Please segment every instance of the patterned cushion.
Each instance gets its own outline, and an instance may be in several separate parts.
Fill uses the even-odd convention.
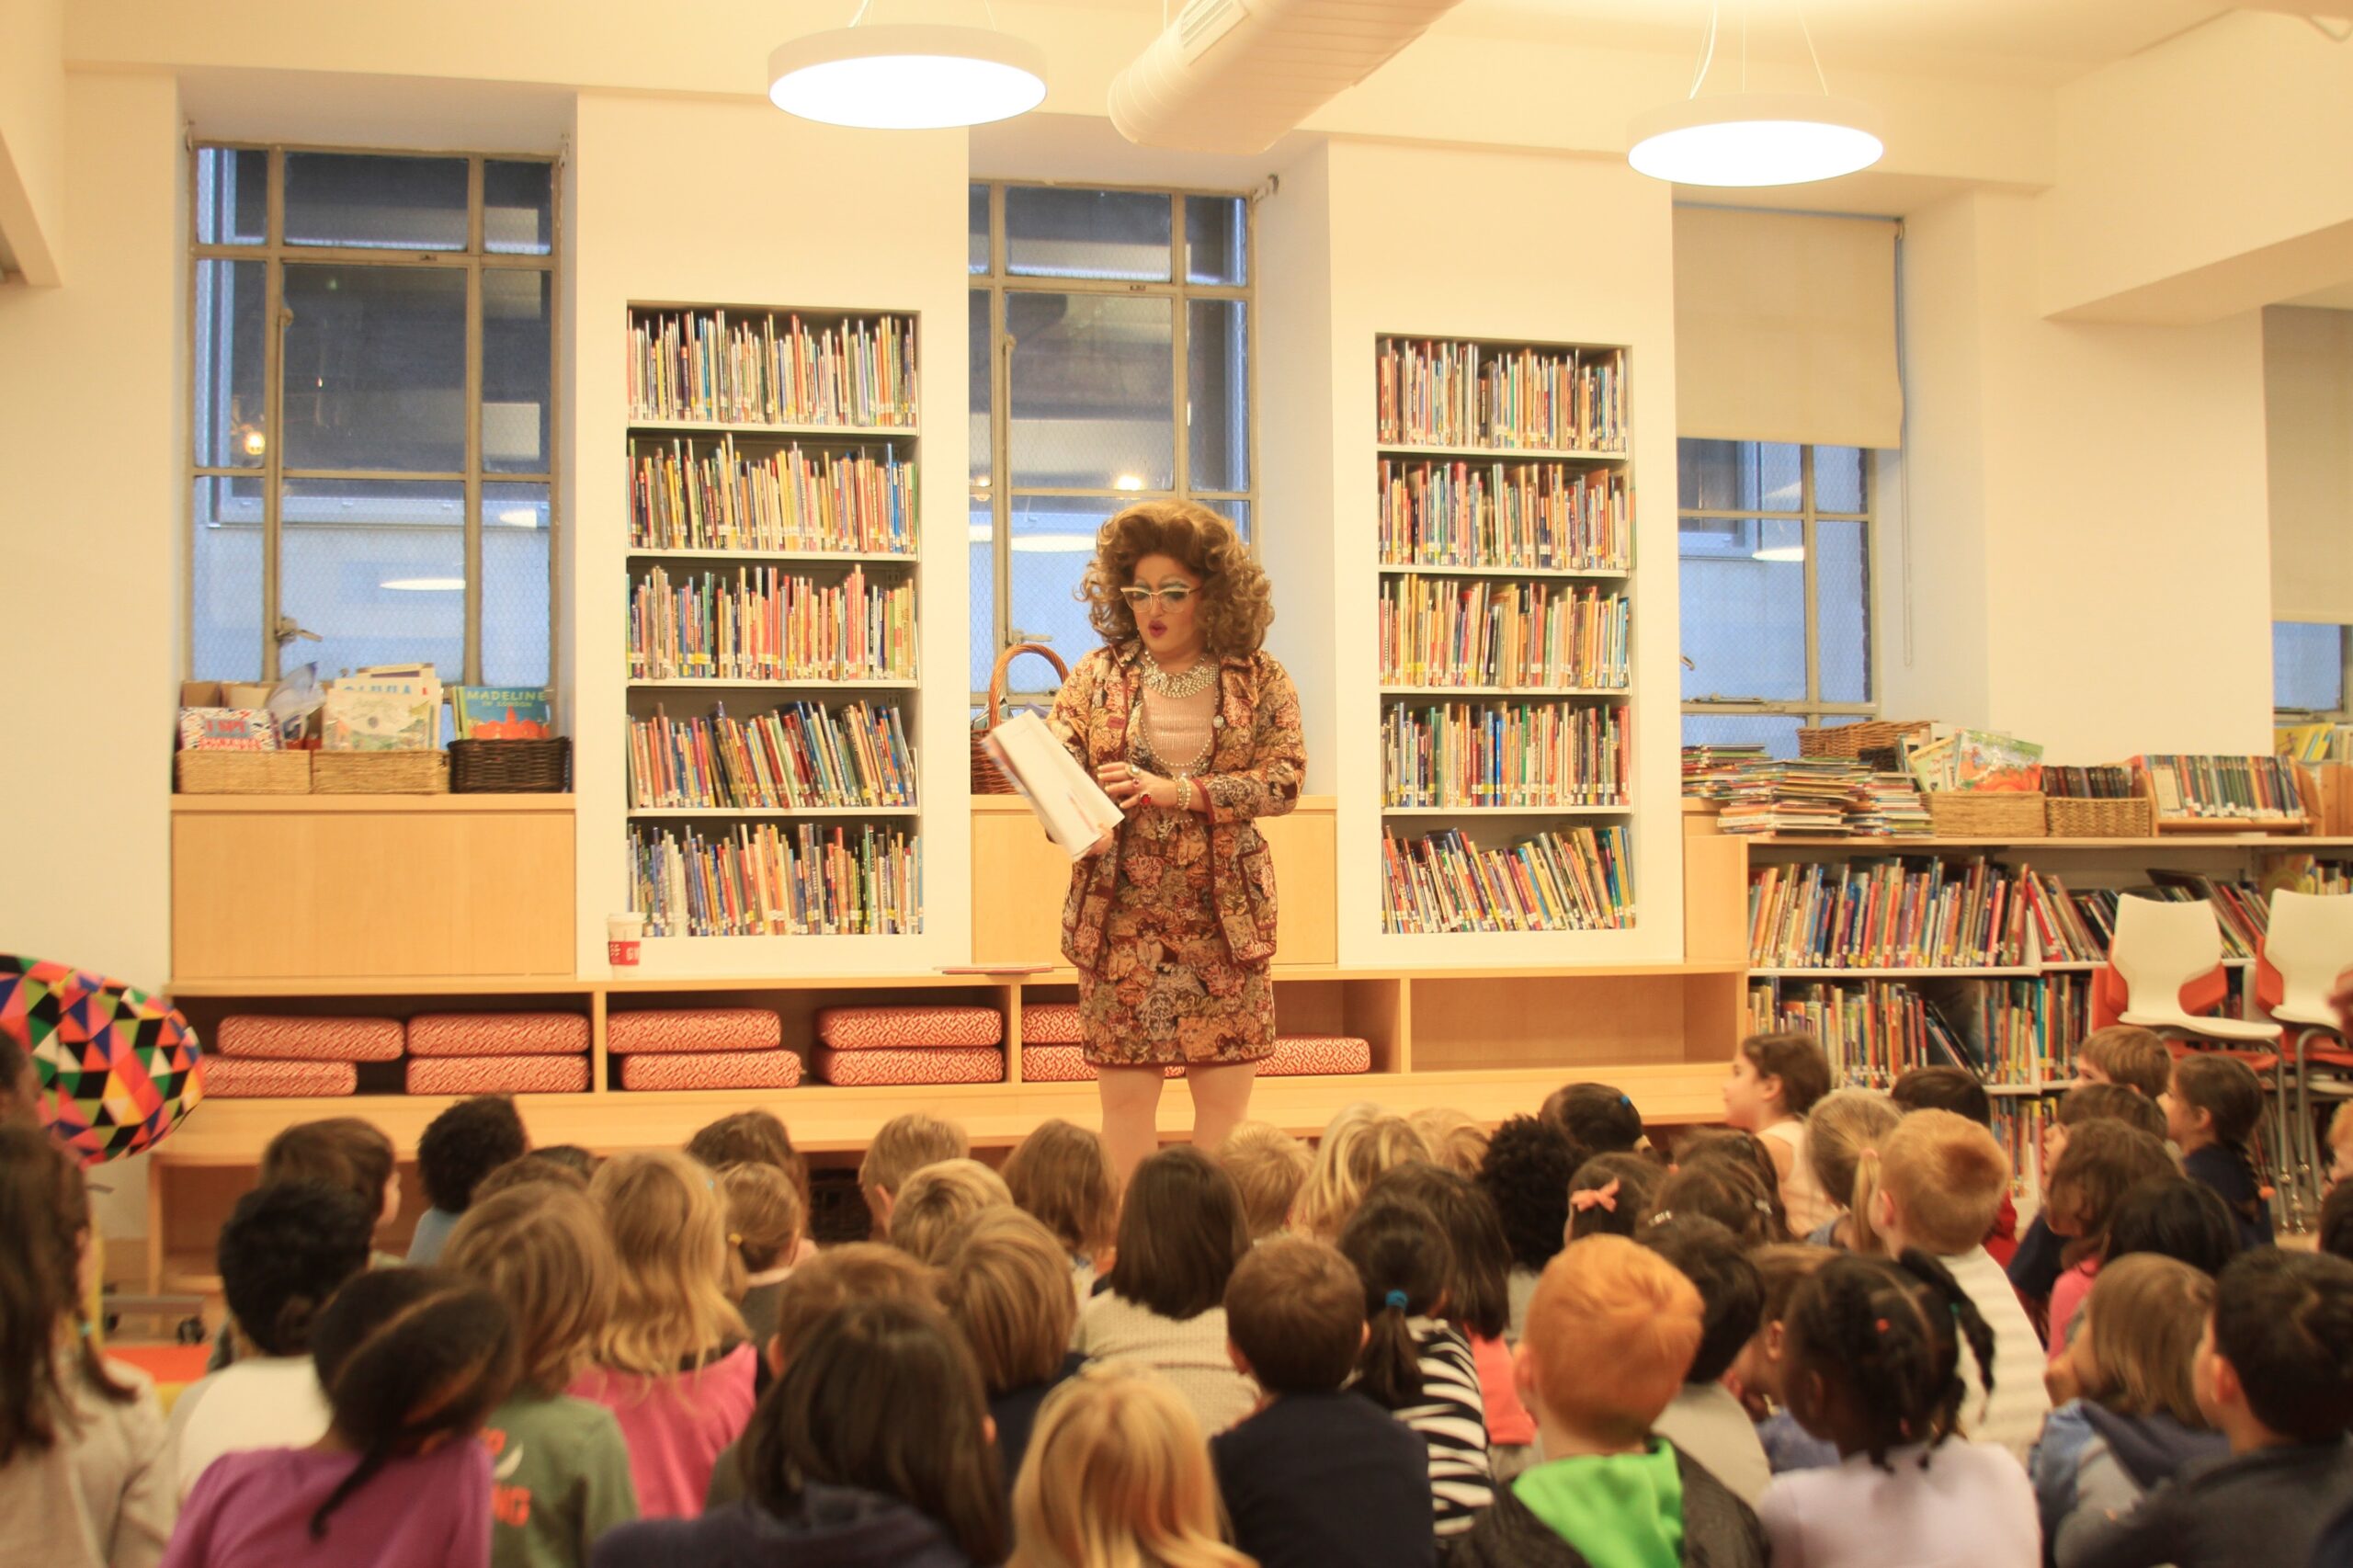
[[[1084,1040],[1079,1006],[1074,1003],[1024,1004],[1021,1012],[1021,1031],[1024,1045],[1073,1046],[1082,1044]]]
[[[625,1090],[765,1089],[795,1087],[801,1080],[801,1057],[790,1051],[779,1050],[753,1052],[674,1053],[629,1056],[620,1059],[620,1085]]]
[[[1025,1013],[1025,1042],[1021,1050],[1021,1069],[1023,1080],[1028,1083],[1072,1082],[1094,1080],[1097,1076],[1097,1070],[1085,1061],[1082,1047],[1076,1044],[1031,1045],[1026,1042],[1027,1019],[1029,1015]],[[1165,1077],[1175,1078],[1182,1075],[1183,1068],[1172,1065],[1165,1069]]]
[[[398,1061],[402,1053],[404,1031],[398,1019],[364,1017],[233,1015],[224,1018],[215,1034],[214,1047],[221,1055],[233,1058],[346,1062]]]
[[[36,1074],[38,1116],[52,1137],[72,1149],[83,1165],[142,1152],[168,1134],[204,1095],[203,1064],[196,1034],[177,1010],[116,978],[20,955],[0,955],[0,1037],[11,1040],[32,1062]]]
[[[996,1046],[1004,1038],[1004,1016],[991,1007],[957,1006],[826,1006],[816,1013],[816,1037],[824,1045],[837,1051]]]
[[[564,1013],[427,1014],[410,1020],[406,1033],[407,1052],[413,1057],[508,1056],[526,1055],[585,1055],[590,1049],[590,1028],[585,1017]]]
[[[351,1062],[316,1062],[240,1059],[215,1055],[206,1059],[202,1071],[207,1096],[221,1098],[256,1097],[315,1097],[352,1096],[357,1088],[357,1068]]]
[[[437,1057],[409,1061],[405,1068],[407,1092],[414,1095],[461,1095],[585,1092],[589,1086],[589,1063],[585,1055],[478,1055]]]
[[[608,1050],[615,1055],[693,1052],[774,1051],[783,1043],[779,1015],[761,1009],[690,1008],[612,1013],[608,1025]]]
[[[972,1046],[838,1051],[821,1046],[815,1051],[815,1068],[820,1080],[836,1085],[880,1086],[1002,1082],[1006,1066],[1002,1050]]]
[[[1371,1070],[1371,1049],[1369,1040],[1350,1037],[1295,1036],[1278,1038],[1273,1053],[1258,1064],[1259,1076],[1365,1074]]]

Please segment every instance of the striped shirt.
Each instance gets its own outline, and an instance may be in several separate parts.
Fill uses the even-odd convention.
[[[1468,1342],[1456,1328],[1439,1320],[1415,1316],[1407,1322],[1418,1348],[1422,1390],[1416,1398],[1391,1412],[1399,1421],[1423,1437],[1428,1450],[1435,1531],[1440,1540],[1465,1534],[1494,1498],[1483,1402],[1473,1357]]]
[[[2006,1274],[1982,1245],[1964,1253],[1939,1258],[1995,1333],[1994,1392],[1988,1402],[1973,1354],[1963,1344],[1961,1354],[1961,1374],[1967,1387],[1961,1417],[1961,1431],[1971,1438],[2007,1448],[2024,1467],[2051,1407],[2043,1379],[2045,1351]]]

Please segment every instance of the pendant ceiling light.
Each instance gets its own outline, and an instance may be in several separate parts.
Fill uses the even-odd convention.
[[[1804,32],[1821,91],[1815,94],[1764,94],[1746,91],[1745,17],[1741,91],[1703,97],[1699,94],[1714,59],[1720,19],[1720,6],[1711,3],[1710,25],[1698,72],[1686,100],[1638,116],[1631,126],[1629,162],[1638,173],[1677,184],[1732,187],[1792,185],[1832,178],[1870,167],[1884,153],[1876,109],[1859,101],[1831,97],[1808,30]]]
[[[779,108],[801,118],[844,127],[898,130],[938,129],[978,125],[1017,117],[1039,106],[1046,93],[1042,51],[994,27],[966,27],[925,22],[861,26],[872,1],[865,0],[848,26],[793,39],[771,51],[768,96]]]

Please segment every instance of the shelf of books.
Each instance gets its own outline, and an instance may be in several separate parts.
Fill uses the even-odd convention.
[[[919,415],[916,319],[911,312],[638,305],[629,314],[625,793],[628,880],[616,906],[642,914],[650,971],[761,973],[790,964],[772,944],[888,941],[922,933],[924,793],[919,781]]]
[[[1623,347],[1380,336],[1374,343],[1376,398],[1378,682],[1382,950],[1465,956],[1449,937],[1501,937],[1515,960],[1569,961],[1555,934],[1631,931],[1634,923],[1632,678],[1634,554],[1626,350]]]

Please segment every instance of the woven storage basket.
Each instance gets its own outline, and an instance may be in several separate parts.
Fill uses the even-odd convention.
[[[1058,681],[1068,676],[1068,665],[1047,645],[1024,642],[1008,647],[1000,653],[993,667],[986,693],[986,705],[971,735],[971,774],[972,793],[1000,795],[1016,793],[1014,787],[986,753],[983,743],[986,733],[1003,721],[1003,706],[1007,688],[1006,676],[1010,661],[1024,653],[1040,654],[1056,669]]]
[[[437,794],[449,791],[449,754],[437,750],[365,752],[323,750],[313,754],[312,792],[324,794]]]
[[[2046,836],[2045,796],[2039,792],[1966,791],[1925,792],[1923,797],[1930,815],[1934,836],[1948,838],[2040,838]]]
[[[305,794],[312,790],[312,751],[264,751],[199,750],[181,751],[175,756],[177,792],[194,794]]]
[[[1859,757],[1870,751],[1894,749],[1906,737],[1927,734],[1932,726],[1930,722],[1870,721],[1824,728],[1802,727],[1798,733],[1800,756]]]
[[[2146,796],[2089,799],[2048,797],[2046,810],[2049,835],[2055,838],[2131,837],[2154,837],[2155,833],[2154,801]]]
[[[449,790],[456,793],[564,792],[569,781],[570,740],[566,736],[543,739],[454,740],[449,744]]]

